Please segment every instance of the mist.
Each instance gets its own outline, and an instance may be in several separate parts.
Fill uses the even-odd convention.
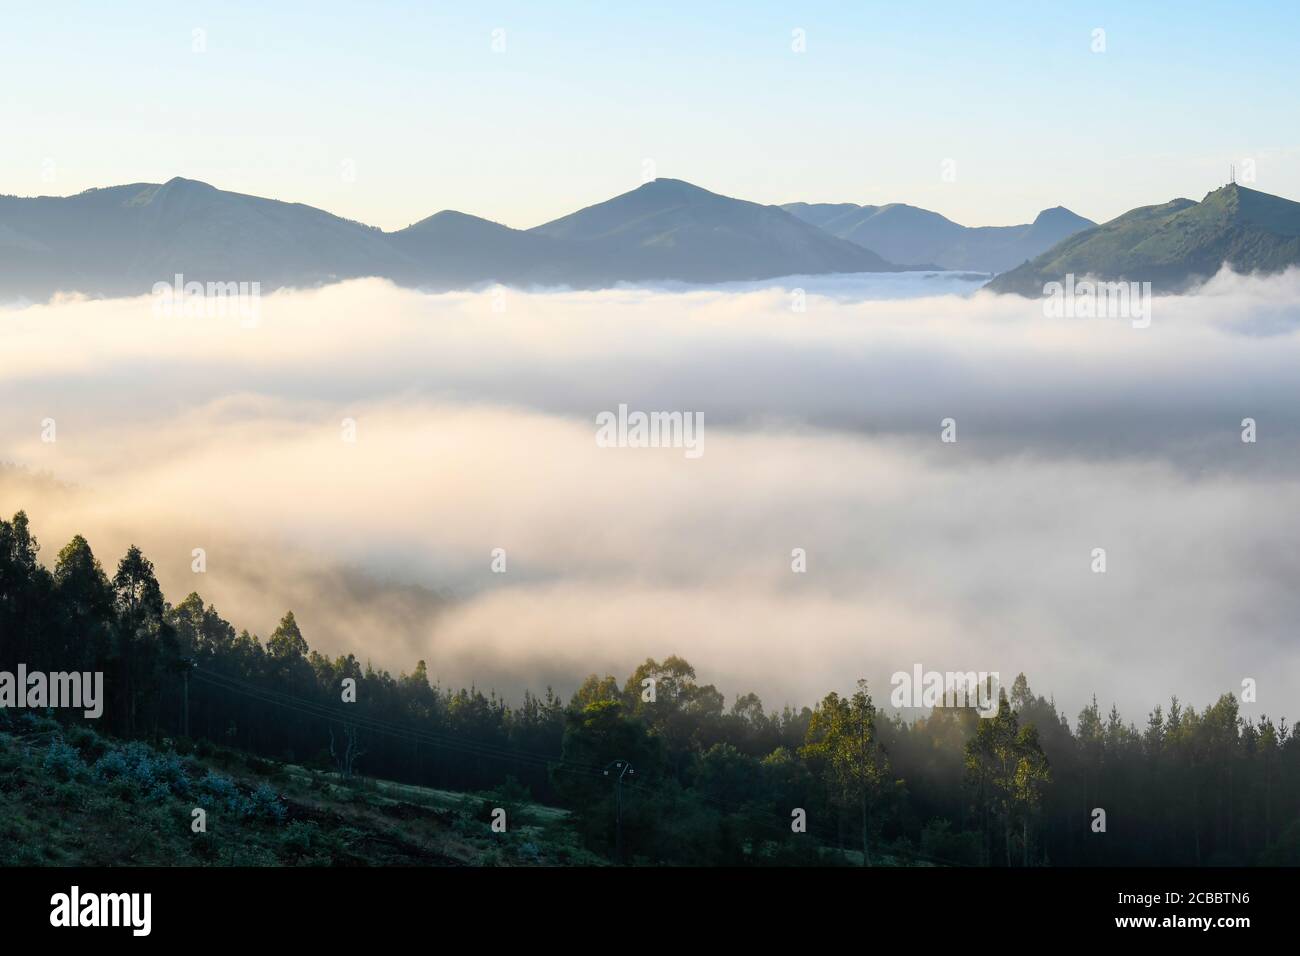
[[[625,676],[643,658],[680,654],[729,696],[755,689],[769,706],[807,704],[864,676],[883,703],[892,672],[925,669],[1021,672],[1072,715],[1094,695],[1136,722],[1173,692],[1198,706],[1255,678],[1260,694],[1242,713],[1285,716],[1300,687],[1300,665],[1291,647],[1300,610],[1300,272],[1263,279],[1222,273],[1193,296],[1155,298],[1148,329],[1121,319],[1047,319],[1039,302],[976,292],[962,280],[885,279],[581,292],[492,290],[429,295],[370,279],[262,297],[254,328],[233,315],[159,316],[152,299],[76,299],[0,311],[6,350],[0,374],[0,461],[0,512],[28,511],[48,564],[73,534],[82,532],[110,570],[130,542],[142,546],[173,603],[196,590],[234,624],[266,636],[291,608],[314,650],[351,654],[397,673],[421,659],[444,685],[568,691],[589,671]],[[618,408],[702,414],[703,454],[693,460],[679,448],[599,447],[595,417]],[[191,571],[194,548],[206,550],[207,572]],[[793,549],[804,549],[807,572],[792,572]],[[1257,442],[1241,441],[1245,418],[1256,422]],[[1094,548],[1106,549],[1106,573],[1094,573]],[[940,441],[943,420],[953,419],[956,442]],[[493,571],[495,549],[504,549],[505,573]]]

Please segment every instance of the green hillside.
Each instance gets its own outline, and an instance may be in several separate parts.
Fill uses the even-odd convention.
[[[68,727],[33,713],[15,719],[0,709],[0,866],[56,865],[114,866],[118,865],[355,866],[392,865],[453,866],[604,865],[607,860],[584,849],[566,811],[530,802],[525,789],[510,783],[484,793],[464,793],[355,777],[273,761],[230,749],[178,741],[164,748],[102,736],[86,726]],[[491,831],[492,808],[506,809],[506,832]],[[194,833],[191,816],[195,807],[206,809],[206,832]]]
[[[1042,295],[1045,282],[1062,281],[1067,274],[1110,280],[1150,282],[1155,292],[1181,292],[1214,275],[1225,263],[1240,273],[1275,273],[1300,262],[1300,203],[1230,183],[1210,193],[1199,203],[1184,199],[1132,210],[1106,223],[1066,239],[1039,256],[994,279],[986,288],[996,292],[1014,293],[1034,297]]]
[[[50,717],[31,713],[16,717],[0,707],[0,866],[608,866],[611,860],[584,847],[582,831],[570,811],[533,802],[513,777],[491,791],[461,792],[338,773],[276,761],[201,741],[167,740],[163,746],[102,736],[86,725],[63,725]],[[813,846],[806,856],[784,860],[832,866],[863,865],[860,850]],[[873,859],[880,866],[934,866],[910,854],[884,852]],[[197,834],[191,826],[195,807],[206,809],[206,831]],[[506,831],[493,832],[492,815],[495,808],[506,810]]]

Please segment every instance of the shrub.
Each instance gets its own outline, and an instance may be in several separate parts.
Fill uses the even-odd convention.
[[[310,853],[320,841],[318,826],[314,822],[306,821],[293,821],[286,829],[280,839],[281,851],[291,860],[296,860]]]
[[[87,769],[77,749],[69,745],[61,738],[55,738],[50,744],[46,752],[43,763],[44,770],[52,775],[58,780],[65,782],[72,781],[83,775]]]
[[[82,806],[85,794],[85,789],[74,782],[58,783],[54,788],[52,796],[52,801],[54,805],[65,808],[77,808]]]
[[[146,794],[146,800],[152,803],[160,803],[165,801],[171,794],[170,788],[164,783],[158,781]]]
[[[110,782],[129,773],[129,767],[124,753],[119,750],[111,750],[98,759],[91,769],[91,776],[97,782],[103,783]]]
[[[900,865],[913,865],[916,859],[916,848],[912,841],[906,836],[900,836],[888,849]]]
[[[200,796],[208,798],[214,805],[240,816],[245,815],[247,802],[231,779],[211,770],[198,784],[196,790]]]
[[[1260,856],[1259,863],[1266,866],[1300,866],[1300,820],[1291,822]]]
[[[269,820],[274,823],[282,823],[288,814],[276,791],[267,784],[261,784],[253,793],[247,804],[246,814],[252,818]]]
[[[107,751],[96,761],[91,770],[91,776],[96,782],[113,784],[113,793],[124,794],[124,787],[134,788],[155,803],[172,794],[183,797],[190,795],[191,787],[182,758],[173,753],[160,754],[137,741]]]
[[[922,831],[921,838],[921,853],[939,862],[978,865],[980,859],[979,834],[964,832],[952,832],[949,820],[936,818],[929,821]]]
[[[475,818],[474,814],[459,808],[453,811],[451,826],[455,833],[465,836],[481,836],[484,832],[483,824]]]
[[[509,827],[512,829],[530,819],[524,808],[528,806],[531,796],[529,788],[521,783],[513,776],[507,776],[502,784],[492,790],[486,792],[479,807],[479,819],[491,821],[494,809],[501,808],[505,810]]]
[[[133,803],[137,795],[137,788],[131,779],[125,776],[121,776],[110,780],[107,784],[107,790],[114,799],[124,803]]]
[[[186,770],[186,763],[180,755],[173,753],[153,755],[150,762],[151,775],[157,786],[164,788],[166,792],[182,797],[190,795],[190,782]]]
[[[78,724],[73,726],[67,731],[66,738],[69,744],[77,749],[86,763],[94,763],[108,751],[110,745],[105,741],[90,727]]]
[[[24,755],[21,749],[14,745],[14,738],[7,734],[0,733],[0,791],[19,788],[21,778],[18,771],[24,766]]]
[[[19,720],[19,726],[23,731],[28,733],[61,732],[61,728],[57,721],[46,715],[27,711]]]
[[[47,865],[44,848],[31,844],[23,844],[12,848],[8,852],[8,858],[2,861],[9,866],[30,867]]]
[[[245,766],[250,772],[263,776],[268,776],[274,771],[274,765],[270,762],[252,754],[244,754],[242,759]]]
[[[214,836],[206,832],[192,834],[191,845],[191,852],[195,859],[210,862],[215,860],[218,855],[218,847]]]

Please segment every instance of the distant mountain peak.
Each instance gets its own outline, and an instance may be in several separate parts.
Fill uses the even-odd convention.
[[[1211,190],[1207,193],[1205,199],[1216,194],[1231,195],[1235,195],[1243,193],[1252,193],[1262,195],[1270,195],[1247,187],[1237,182],[1229,182]]]
[[[932,262],[945,269],[1001,272],[1043,252],[1058,241],[1096,224],[1060,206],[1042,211],[1032,224],[1011,226],[965,227],[934,211],[896,201],[882,206],[854,206],[850,204],[789,203],[781,208],[811,224],[872,251],[892,262]]]
[[[411,225],[407,229],[418,229],[422,227],[454,223],[487,222],[491,221],[453,209],[443,209]]]
[[[679,179],[657,178],[620,195],[528,230],[531,234],[603,245],[603,261],[627,263],[619,267],[631,278],[712,281],[729,277],[747,279],[780,274],[886,271],[899,269],[869,250],[833,236],[778,207],[725,196]]]
[[[163,184],[146,188],[143,192],[133,199],[134,202],[152,206],[164,205],[169,207],[175,205],[186,207],[196,204],[203,205],[218,199],[224,195],[230,195],[206,183],[181,177],[174,177]]]
[[[1034,226],[1049,224],[1081,222],[1090,225],[1094,225],[1091,221],[1082,217],[1065,207],[1060,205],[1042,210],[1033,221]]]
[[[686,194],[706,194],[713,195],[710,191],[684,180],[673,178],[657,177],[638,188],[653,191],[670,192]]]
[[[218,192],[217,188],[202,181],[187,179],[176,175],[158,188],[172,192],[202,192],[207,193]]]

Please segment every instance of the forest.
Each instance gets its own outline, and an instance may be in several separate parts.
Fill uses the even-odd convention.
[[[479,688],[445,688],[421,661],[396,675],[349,655],[330,658],[312,649],[290,610],[266,637],[235,628],[195,592],[173,605],[165,599],[150,561],[134,546],[108,571],[80,535],[45,563],[23,512],[0,522],[0,671],[103,673],[103,716],[91,722],[77,709],[52,713],[65,724],[90,723],[98,733],[164,747],[202,740],[270,759],[354,775],[462,791],[512,792],[568,810],[588,849],[613,863],[693,865],[931,865],[1011,867],[1101,865],[1300,865],[1300,739],[1284,719],[1245,718],[1231,692],[1199,710],[1175,697],[1153,707],[1139,726],[1093,701],[1071,720],[1020,676],[1000,698],[996,716],[982,719],[973,708],[939,708],[912,721],[881,711],[864,681],[849,695],[831,692],[809,706],[769,712],[752,692],[728,698],[679,655],[641,662],[624,679],[591,673],[567,701],[547,687],[513,702]]]

